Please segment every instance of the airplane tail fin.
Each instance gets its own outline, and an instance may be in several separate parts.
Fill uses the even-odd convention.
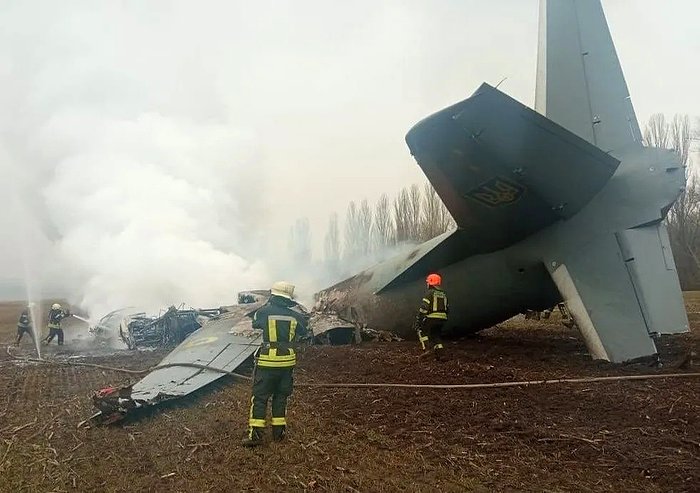
[[[605,18],[600,0],[540,0],[540,26],[536,99],[536,110],[550,119],[605,151],[615,155],[615,151],[634,145],[641,146],[642,137],[626,83]]]

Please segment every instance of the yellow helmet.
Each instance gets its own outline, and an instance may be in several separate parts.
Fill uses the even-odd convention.
[[[271,294],[277,296],[283,297],[291,300],[293,298],[295,286],[290,283],[283,281],[278,281],[272,284],[271,290]]]

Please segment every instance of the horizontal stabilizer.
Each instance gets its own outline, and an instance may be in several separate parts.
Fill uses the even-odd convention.
[[[614,174],[619,162],[586,141],[485,83],[472,97],[437,113],[418,123],[406,136],[407,145],[464,234],[463,256],[495,251],[515,243],[559,220],[571,217],[584,207]]]

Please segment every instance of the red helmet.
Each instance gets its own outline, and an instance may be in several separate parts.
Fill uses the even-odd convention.
[[[434,273],[427,275],[426,282],[428,286],[440,286],[442,280],[440,275],[435,273]]]

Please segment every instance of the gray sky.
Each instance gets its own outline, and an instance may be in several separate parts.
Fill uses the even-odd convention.
[[[370,199],[423,179],[402,138],[411,126],[423,117],[469,96],[483,81],[494,84],[507,77],[500,89],[530,106],[534,103],[538,10],[536,0],[285,1],[233,2],[198,1],[45,2],[4,0],[0,17],[0,158],[3,168],[2,193],[17,190],[32,203],[23,206],[29,216],[48,217],[62,235],[83,238],[93,232],[82,216],[102,206],[107,216],[115,206],[104,198],[124,191],[102,191],[95,202],[75,204],[80,196],[112,180],[128,187],[128,174],[112,178],[107,160],[119,158],[141,163],[154,161],[157,172],[198,183],[196,192],[220,198],[225,184],[237,203],[213,204],[211,211],[224,218],[219,225],[231,224],[239,235],[219,242],[219,248],[231,248],[248,259],[259,242],[275,243],[274,228],[283,228],[283,242],[295,217],[309,216],[317,243],[321,240],[329,213],[343,213],[349,200]],[[700,66],[692,55],[700,50],[697,26],[700,4],[693,0],[604,0],[603,4],[641,124],[654,112],[700,114]],[[0,278],[20,276],[17,245],[7,239],[0,245]],[[18,209],[0,208],[0,228],[12,232]],[[218,189],[204,182],[192,169],[223,178]],[[167,159],[176,159],[176,150],[164,154],[164,148],[180,150],[189,157],[174,169]],[[207,214],[180,204],[190,214]]]

